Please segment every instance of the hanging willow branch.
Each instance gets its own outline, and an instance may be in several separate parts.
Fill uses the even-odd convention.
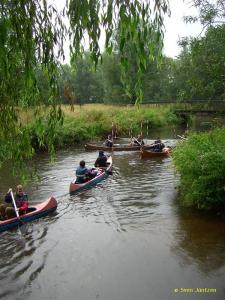
[[[75,58],[83,52],[85,42],[88,38],[89,49],[93,61],[96,67],[101,58],[101,41],[103,37],[100,32],[105,31],[105,48],[108,53],[111,53],[113,48],[113,35],[116,30],[119,34],[119,49],[121,56],[121,64],[123,69],[122,74],[122,80],[126,89],[127,95],[130,95],[130,83],[127,75],[131,64],[131,57],[129,53],[128,45],[132,45],[132,60],[136,61],[138,69],[135,89],[136,99],[137,105],[143,100],[142,83],[143,75],[145,72],[148,60],[160,57],[163,44],[163,18],[165,14],[169,13],[168,0],[157,0],[153,1],[147,0],[87,0],[80,1],[76,0],[70,0],[68,7],[68,14],[70,21],[72,42],[71,51]]]
[[[33,128],[21,121],[21,108],[33,108],[32,122],[36,122],[35,134],[38,146],[47,145],[48,151],[53,152],[53,148],[56,126],[63,121],[61,110],[57,106],[57,85],[58,59],[63,57],[63,45],[67,32],[63,20],[63,13],[58,12],[56,8],[46,0],[1,0],[0,5],[0,164],[9,159],[13,160],[15,165],[19,165],[33,156],[34,152],[31,136]],[[113,48],[113,34],[118,31],[121,62],[123,68],[122,77],[128,96],[130,83],[127,73],[131,65],[131,58],[137,62],[137,78],[135,88],[136,100],[138,104],[142,99],[142,79],[148,60],[159,56],[162,47],[163,25],[163,15],[169,12],[167,0],[79,0],[70,0],[67,4],[67,12],[70,22],[71,51],[75,59],[84,49],[83,41],[89,38],[89,48],[95,67],[101,59],[101,51],[100,47],[101,33],[105,32],[105,47],[109,54]],[[45,85],[50,86],[50,92],[44,102],[48,109],[43,109],[43,99],[41,99],[40,87],[36,83],[36,77],[41,68],[45,78]]]
[[[26,160],[31,158],[34,153],[31,141],[31,136],[27,126],[24,126],[21,121],[20,107],[33,107],[34,112],[32,122],[38,114],[40,104],[40,93],[36,84],[36,70],[41,67],[43,71],[46,75],[46,79],[51,89],[51,94],[48,99],[45,99],[45,104],[49,106],[48,112],[55,120],[59,120],[59,115],[61,119],[60,109],[56,107],[57,93],[57,89],[56,78],[58,66],[57,58],[63,55],[63,40],[65,32],[65,28],[62,22],[60,15],[53,6],[48,6],[46,0],[2,0],[0,6],[0,141],[1,145],[0,150],[0,163],[9,159],[14,160],[14,165],[19,164]],[[41,122],[46,123],[46,143],[52,150],[52,137],[54,134],[54,126],[48,123],[48,113],[46,113]],[[36,131],[37,137],[40,142],[43,136],[38,135],[38,131]]]

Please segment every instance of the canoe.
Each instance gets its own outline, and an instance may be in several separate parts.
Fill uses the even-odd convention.
[[[103,145],[90,144],[86,144],[85,147],[86,150],[102,150],[107,152],[108,151],[139,151],[141,147],[141,146],[136,145],[138,146],[127,144],[117,144],[112,147],[107,147]],[[143,147],[146,149],[151,149],[152,145],[147,145]]]
[[[47,215],[50,213],[55,211],[57,207],[57,202],[55,198],[54,197],[50,197],[49,199],[39,204],[34,205],[29,207],[28,211],[25,215],[21,215],[20,218],[22,222],[26,223],[34,220]],[[19,226],[22,223],[16,218],[18,217],[14,217],[3,221],[0,221],[0,232]]]
[[[112,157],[110,156],[107,161],[108,166],[105,168],[96,168],[98,171],[97,175],[95,177],[88,181],[84,183],[78,183],[72,182],[70,183],[69,192],[73,194],[83,189],[90,188],[94,186],[100,182],[104,179],[108,177],[112,170]]]
[[[171,148],[165,147],[162,152],[160,152],[148,151],[142,148],[141,147],[140,153],[140,157],[143,159],[148,158],[163,157],[167,157],[171,152]]]

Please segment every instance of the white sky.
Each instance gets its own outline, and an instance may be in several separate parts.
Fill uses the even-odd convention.
[[[190,0],[170,0],[171,17],[166,17],[165,22],[165,29],[166,29],[164,41],[164,54],[171,57],[176,57],[180,52],[181,48],[177,45],[177,41],[182,37],[189,36],[198,36],[201,32],[202,28],[200,24],[194,23],[196,24],[187,24],[183,21],[183,17],[189,15],[198,16],[197,10],[193,7],[191,7]]]
[[[170,57],[175,57],[179,55],[181,48],[177,45],[177,41],[182,37],[189,36],[198,36],[201,32],[201,28],[200,24],[189,24],[184,23],[183,18],[186,15],[193,15],[197,16],[198,14],[195,8],[191,7],[190,0],[170,0],[171,16],[165,18],[165,27],[164,50],[164,54]],[[49,0],[49,2],[54,3],[58,9],[61,9],[65,6],[66,0]],[[63,63],[69,63],[69,50],[68,43],[65,43],[65,51],[66,61]]]

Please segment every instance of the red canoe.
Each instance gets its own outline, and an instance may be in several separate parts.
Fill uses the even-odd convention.
[[[69,191],[70,193],[74,193],[86,188],[90,188],[109,176],[110,173],[111,175],[112,167],[112,157],[110,156],[107,161],[108,166],[105,168],[96,168],[98,171],[97,175],[95,177],[88,181],[84,183],[79,183],[71,182],[70,184]]]
[[[141,147],[140,153],[140,157],[143,159],[148,158],[163,157],[167,157],[171,152],[171,148],[165,147],[162,152],[160,152],[148,151],[142,148]]]
[[[21,220],[24,223],[29,222],[31,221],[47,215],[48,214],[56,210],[57,206],[57,202],[55,198],[54,197],[50,197],[49,199],[39,204],[28,207],[28,211],[25,215],[21,215],[20,218],[20,222],[17,217],[15,217],[2,221],[0,221],[0,232],[10,229],[17,226],[21,224]]]

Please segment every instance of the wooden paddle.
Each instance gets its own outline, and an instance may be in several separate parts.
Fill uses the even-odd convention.
[[[143,145],[135,138],[133,138],[135,142],[137,142],[139,146],[143,147],[145,145]]]
[[[188,139],[180,135],[178,135],[176,136],[182,139],[183,140],[185,140]]]

